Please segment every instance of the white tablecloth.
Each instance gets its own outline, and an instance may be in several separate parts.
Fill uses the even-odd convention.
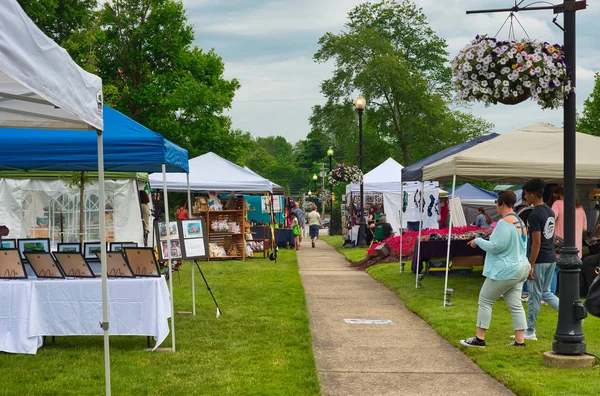
[[[0,351],[6,352],[35,354],[41,343],[41,336],[90,335],[103,335],[100,323],[102,319],[101,278],[91,279],[38,280],[0,280]],[[161,278],[109,279],[108,290],[110,335],[128,335],[153,336],[156,340],[156,348],[162,343],[169,333],[168,319],[171,315],[170,304],[170,296],[165,279]]]

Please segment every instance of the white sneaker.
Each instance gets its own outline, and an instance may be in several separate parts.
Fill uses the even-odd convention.
[[[525,331],[524,335],[524,339],[533,341],[537,341],[538,340],[535,332],[534,332],[530,334]],[[511,335],[510,338],[515,338],[515,336],[513,335]]]

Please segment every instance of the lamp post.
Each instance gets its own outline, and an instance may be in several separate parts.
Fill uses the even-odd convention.
[[[316,185],[318,178],[317,174],[314,174],[312,177],[314,188],[315,192],[317,191],[317,187]]]
[[[330,183],[330,210],[329,231],[329,235],[332,236],[333,234],[332,222],[333,216],[333,195],[332,186]],[[329,171],[331,175],[332,167],[332,161],[334,153],[334,152],[331,146],[327,151],[327,155],[329,159]]]
[[[358,247],[366,247],[366,221],[364,215],[364,184],[361,178],[360,189],[360,198],[359,227],[359,231],[358,235],[357,242]],[[359,163],[361,172],[363,172],[363,147],[362,124],[362,120],[363,112],[366,106],[366,100],[360,94],[354,102],[354,104],[359,116]]]

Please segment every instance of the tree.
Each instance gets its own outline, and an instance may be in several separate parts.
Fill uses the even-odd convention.
[[[213,50],[205,51],[193,45],[194,35],[193,30],[187,19],[182,2],[174,0],[113,0],[104,3],[101,9],[95,13],[86,30],[75,32],[65,43],[66,48],[77,62],[102,77],[106,103],[188,150],[191,157],[212,151],[234,162],[242,163],[245,152],[253,144],[250,135],[232,127],[230,118],[223,113],[230,107],[236,91],[241,86],[236,79],[227,80],[223,76],[225,67],[221,57]]]
[[[375,3],[365,3],[354,8],[349,14],[344,31],[338,34],[327,33],[319,39],[320,48],[314,57],[317,62],[335,61],[336,67],[332,77],[322,83],[321,90],[331,103],[348,107],[357,91],[366,97],[368,106],[364,113],[365,120],[379,143],[392,144],[401,163],[408,164],[449,145],[454,141],[460,142],[489,131],[489,124],[449,109],[451,97],[450,84],[451,71],[448,66],[446,42],[431,29],[422,10],[409,0],[398,1],[385,0]],[[316,107],[313,111],[313,117],[320,118],[331,116]],[[344,124],[345,130],[355,130],[357,124]],[[320,123],[327,123],[323,120],[314,119]]]
[[[577,131],[593,135],[600,136],[600,73],[595,73],[594,80],[594,87],[592,92],[584,102],[583,116],[578,120],[577,127]]]
[[[97,0],[17,0],[20,5],[26,13],[39,28],[48,36],[60,45],[70,37],[73,32],[83,28],[88,24],[92,15],[93,11],[97,6]]]

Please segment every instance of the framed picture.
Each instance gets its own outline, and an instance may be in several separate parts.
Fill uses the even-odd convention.
[[[24,254],[25,253],[47,252],[48,254],[50,251],[50,245],[49,238],[32,238],[30,239],[18,239],[18,249],[21,255],[21,259],[25,262],[27,262],[26,258]]]
[[[27,279],[27,275],[24,267],[21,261],[20,256],[18,249],[4,249],[0,251],[0,279]]]
[[[175,221],[169,223],[169,230],[171,239],[179,239],[179,235],[177,222]],[[159,240],[163,240],[167,239],[167,229],[166,222],[160,222],[159,221],[158,226]]]
[[[179,239],[171,240],[170,251],[171,249],[171,260],[178,259],[182,259],[182,251],[180,241]],[[161,242],[161,252],[163,260],[168,260],[168,241],[164,240],[159,242]]]
[[[80,253],[81,251],[81,244],[79,243],[58,243],[57,248],[57,252],[74,253]]]
[[[84,242],[84,258],[88,260],[92,260],[96,261],[97,259],[96,253],[101,253],[101,243],[99,242]]]
[[[2,243],[1,244],[0,249],[15,249],[16,247],[16,239],[2,239]]]
[[[135,242],[111,242],[110,245],[110,251],[121,251],[126,247],[136,247],[139,245]]]
[[[187,258],[193,258],[206,257],[206,249],[205,242],[206,242],[204,238],[196,238],[194,239],[185,239],[184,242],[185,254]]]
[[[201,221],[198,219],[194,220],[186,220],[182,221],[183,235],[184,239],[193,238],[202,238],[204,235]]]

